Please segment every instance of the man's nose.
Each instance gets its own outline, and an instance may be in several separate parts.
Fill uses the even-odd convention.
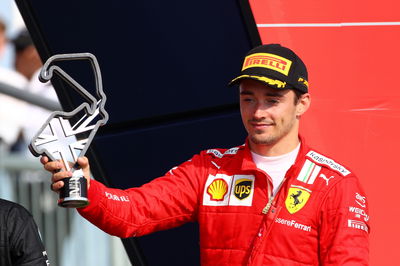
[[[254,117],[257,118],[265,118],[268,111],[268,109],[265,105],[261,103],[257,103],[254,107]]]

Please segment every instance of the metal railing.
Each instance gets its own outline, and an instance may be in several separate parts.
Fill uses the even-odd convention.
[[[124,266],[131,265],[127,256],[124,248],[119,238],[109,236],[84,220],[74,209],[63,208],[57,207],[57,194],[50,190],[50,174],[44,171],[37,158],[29,158],[28,155],[9,153],[0,144],[0,197],[20,204],[29,210],[34,218],[38,226],[42,236],[43,242],[46,248],[51,265],[69,266],[74,265],[97,266]]]

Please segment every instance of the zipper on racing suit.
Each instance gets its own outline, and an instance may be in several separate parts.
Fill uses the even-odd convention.
[[[286,175],[279,186],[275,195],[273,195],[272,190],[272,186],[267,177],[268,191],[268,201],[265,207],[263,208],[262,213],[264,216],[254,243],[252,251],[251,251],[247,265],[251,265],[260,248],[262,247],[262,244],[265,238],[268,234],[272,227],[272,224],[275,219],[275,217],[279,214],[281,207],[275,207],[276,200],[275,196],[279,194],[281,188],[287,179]],[[268,227],[266,226],[270,219],[270,226]]]

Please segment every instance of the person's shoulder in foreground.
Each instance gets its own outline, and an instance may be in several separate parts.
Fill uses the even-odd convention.
[[[46,266],[50,265],[47,258],[47,253],[44,248],[37,225],[29,211],[19,204],[7,200],[1,199],[0,200],[0,265],[5,266],[27,265],[34,266]]]

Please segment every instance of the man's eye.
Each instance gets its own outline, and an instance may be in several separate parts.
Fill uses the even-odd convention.
[[[254,100],[250,98],[243,98],[242,100],[245,102],[251,102]]]
[[[279,103],[279,100],[275,99],[270,99],[266,101],[270,104],[275,104]]]

